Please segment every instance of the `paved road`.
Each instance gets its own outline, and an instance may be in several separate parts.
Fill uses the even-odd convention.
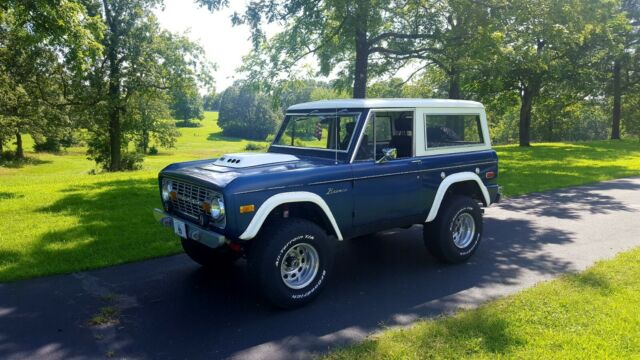
[[[381,234],[372,238],[342,243],[339,247],[334,276],[319,299],[308,307],[286,312],[279,311],[258,300],[246,281],[247,276],[241,263],[229,274],[210,274],[193,264],[183,255],[175,256],[83,273],[45,278],[0,285],[0,359],[38,358],[55,359],[122,357],[137,359],[210,359],[231,357],[249,359],[305,358],[316,352],[359,340],[384,325],[406,325],[417,319],[477,305],[490,299],[514,292],[564,272],[581,270],[599,260],[640,245],[640,178],[628,178],[570,189],[515,198],[487,210],[484,241],[470,264],[443,267],[423,250],[420,227]],[[96,327],[87,326],[88,319],[106,305],[121,309],[119,324]]]

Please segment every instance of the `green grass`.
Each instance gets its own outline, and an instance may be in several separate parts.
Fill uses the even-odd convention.
[[[176,149],[161,151],[159,155],[146,157],[143,170],[134,172],[89,174],[95,167],[94,163],[86,159],[85,148],[72,148],[60,155],[26,153],[30,160],[22,166],[12,163],[0,168],[0,282],[90,269],[177,253],[182,250],[173,235],[156,224],[151,213],[152,208],[160,206],[155,177],[160,169],[173,162],[214,157],[223,153],[243,151],[250,141],[222,136],[216,123],[217,113],[207,113],[202,128],[180,128],[182,135],[178,140]],[[629,141],[615,143],[607,141],[577,144],[540,144],[526,150],[511,146],[498,147],[501,159],[500,183],[505,186],[506,194],[511,195],[640,174],[640,143]],[[25,136],[25,149],[30,150],[33,142]]]
[[[30,160],[24,166],[0,167],[0,282],[53,274],[73,272],[181,252],[180,246],[172,234],[158,226],[153,218],[151,210],[160,206],[156,178],[160,169],[173,162],[214,157],[224,153],[243,151],[249,141],[223,137],[216,123],[217,113],[206,113],[202,128],[180,128],[182,135],[178,140],[176,149],[161,151],[158,155],[145,157],[143,170],[133,172],[89,174],[95,167],[94,163],[86,159],[85,148],[72,148],[60,155],[26,153]],[[30,150],[32,146],[31,138],[25,137],[25,149]]]
[[[491,302],[477,309],[462,311],[452,316],[445,316],[430,320],[423,320],[408,328],[400,328],[387,330],[358,345],[342,349],[328,355],[327,359],[495,359],[503,358],[514,359],[636,359],[640,358],[640,262],[640,248],[620,255],[614,259],[601,262],[583,273],[566,275],[558,279],[541,284],[512,296]]]
[[[499,156],[500,166],[499,182],[504,188],[505,194],[510,196],[572,186],[618,178],[640,175],[640,142],[628,140],[626,141],[600,141],[577,143],[540,143],[528,148],[521,148],[515,145],[501,146],[496,147]]]

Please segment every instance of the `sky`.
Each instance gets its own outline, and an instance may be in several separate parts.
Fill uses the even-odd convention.
[[[217,69],[213,75],[216,83],[216,91],[220,92],[233,83],[236,68],[240,66],[243,56],[249,53],[251,49],[250,32],[248,26],[232,26],[230,18],[234,11],[242,12],[247,1],[239,0],[232,0],[228,8],[214,13],[209,12],[206,8],[200,8],[191,0],[165,0],[164,10],[157,9],[155,12],[162,27],[173,32],[183,33],[187,31],[190,39],[199,43],[204,49],[209,60],[217,65]],[[267,28],[267,34],[278,32],[279,26],[273,25]]]
[[[158,8],[155,12],[162,27],[170,31],[180,33],[188,32],[188,37],[202,46],[209,60],[218,66],[213,75],[215,80],[216,92],[220,92],[232,84],[237,77],[235,70],[242,64],[242,57],[250,52],[252,45],[250,38],[250,31],[248,26],[232,26],[230,18],[234,11],[242,13],[249,0],[229,0],[230,6],[222,10],[212,13],[205,8],[201,8],[191,0],[165,0],[164,10]],[[395,75],[405,79],[417,68],[412,64],[400,71]],[[268,37],[280,31],[282,27],[276,24],[271,24],[265,27],[265,31]],[[312,66],[316,61],[309,59],[304,62]]]

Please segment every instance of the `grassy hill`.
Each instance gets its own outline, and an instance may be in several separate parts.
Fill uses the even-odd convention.
[[[177,253],[181,250],[176,238],[169,232],[156,224],[151,213],[152,208],[161,206],[155,178],[160,169],[173,162],[214,157],[224,153],[243,151],[248,141],[240,139],[223,137],[216,123],[217,113],[207,113],[202,127],[180,129],[182,135],[178,140],[176,149],[162,150],[159,155],[146,157],[143,170],[132,172],[90,174],[95,168],[94,163],[86,159],[85,148],[72,148],[60,155],[26,153],[32,158],[31,163],[20,168],[0,167],[0,282],[51,274],[71,272]],[[640,143],[631,141],[615,142],[602,141],[576,144],[539,144],[526,150],[513,146],[497,147],[501,163],[500,181],[508,195],[512,195],[640,174]],[[30,149],[32,144],[27,137],[25,148]]]

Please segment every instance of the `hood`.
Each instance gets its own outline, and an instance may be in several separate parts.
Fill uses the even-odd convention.
[[[280,174],[284,172],[314,168],[321,166],[333,165],[335,161],[330,161],[322,158],[300,157],[288,154],[270,153],[235,153],[224,155],[217,159],[212,159],[173,164],[162,170],[161,175],[179,178],[187,178],[198,181],[203,185],[213,185],[222,189],[236,179],[242,177],[248,180],[258,176],[263,178],[275,174]],[[285,182],[285,178],[279,177],[280,181]]]
[[[265,153],[234,153],[223,155],[211,164],[202,168],[215,167],[211,170],[216,170],[220,167],[224,167],[236,169],[247,168],[258,166],[281,163],[296,161],[301,160],[297,157],[289,154]]]

